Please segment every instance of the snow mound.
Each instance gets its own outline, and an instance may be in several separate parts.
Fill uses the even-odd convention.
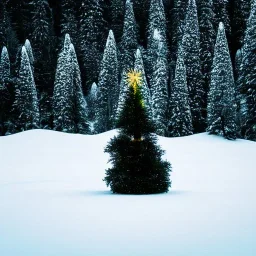
[[[104,149],[107,143],[117,132],[113,131],[93,136],[67,134],[43,130],[34,130],[14,135],[0,138],[0,255],[5,256],[133,256],[203,256],[249,256],[256,255],[255,237],[256,233],[255,208],[256,178],[254,158],[256,154],[256,143],[244,140],[228,141],[220,137],[202,134],[179,138],[167,138],[159,137],[159,144],[167,151],[165,156],[173,165],[172,181],[173,185],[169,193],[157,195],[139,196],[117,195],[111,194],[103,181],[109,158]]]

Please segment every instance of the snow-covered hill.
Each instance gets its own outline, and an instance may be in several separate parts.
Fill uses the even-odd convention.
[[[0,256],[207,256],[256,256],[256,233],[256,169],[255,165],[256,143],[242,140],[228,141],[222,138],[203,134],[180,138],[159,138],[159,142],[166,151],[166,157],[173,165],[172,188],[168,194],[142,196],[112,195],[102,180],[109,156],[103,152],[105,145],[116,132],[114,131],[95,136],[72,135],[49,131],[35,130],[0,138]]]

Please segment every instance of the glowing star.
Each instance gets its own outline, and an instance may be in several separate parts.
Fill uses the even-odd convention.
[[[142,72],[138,72],[134,70],[132,70],[128,72],[127,76],[127,80],[129,85],[134,87],[135,91],[136,89],[136,87],[140,85],[141,85],[142,80],[141,73]]]

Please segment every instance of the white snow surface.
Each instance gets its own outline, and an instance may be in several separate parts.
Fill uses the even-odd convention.
[[[154,195],[116,195],[111,193],[103,181],[109,157],[104,151],[105,144],[118,132],[112,131],[95,136],[75,135],[43,130],[34,130],[5,137],[0,137],[0,256],[7,256],[252,256],[256,255],[256,206],[255,202],[256,188],[256,170],[255,165],[256,143],[244,140],[228,141],[220,137],[203,134],[180,138],[167,138],[159,137],[159,143],[166,152],[165,157],[173,164],[172,187],[169,193]]]

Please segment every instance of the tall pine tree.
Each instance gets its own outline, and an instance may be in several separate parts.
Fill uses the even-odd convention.
[[[35,128],[39,128],[40,117],[39,112],[38,99],[33,74],[31,67],[30,62],[25,46],[23,46],[21,53],[21,63],[19,71],[19,75],[18,82],[15,94],[15,99],[14,106],[18,114],[18,118],[16,122],[16,128],[18,131],[22,131]]]
[[[256,80],[255,68],[256,54],[256,1],[254,1],[249,19],[247,25],[246,33],[245,35],[244,44],[242,48],[241,64],[240,69],[238,83],[239,90],[241,94],[241,103],[242,125],[242,132],[246,139],[256,140],[256,86],[255,88]]]
[[[200,36],[199,29],[197,12],[197,8],[195,0],[189,0],[186,16],[186,20],[182,42],[182,46],[184,51],[184,59],[186,67],[187,73],[187,79],[190,99],[190,103],[193,123],[194,132],[201,132],[205,131],[205,112],[204,108],[205,104],[205,94],[203,86],[203,82],[201,69],[200,50]]]
[[[118,68],[117,53],[117,49],[115,40],[114,35],[112,30],[110,30],[105,49],[101,65],[101,69],[99,77],[98,87],[99,91],[98,104],[98,108],[96,116],[96,121],[95,128],[98,133],[107,131],[113,128],[114,126],[115,111],[116,111],[119,92],[118,83]]]
[[[185,63],[184,62],[182,48],[179,50],[178,57],[176,66],[175,77],[171,91],[169,100],[168,113],[168,137],[176,137],[192,135],[193,133],[192,117],[189,102],[189,96],[187,84],[186,71]]]
[[[210,134],[222,135],[228,139],[236,139],[237,134],[236,119],[236,111],[235,88],[232,64],[229,51],[228,44],[223,23],[220,23],[216,42],[214,56],[212,73],[211,74],[211,81],[210,90],[208,96],[208,104],[207,111],[208,115],[207,119],[208,123],[208,130]]]
[[[121,40],[120,48],[121,56],[120,62],[121,64],[121,70],[123,69],[128,70],[132,68],[133,68],[134,62],[134,55],[138,46],[138,36],[137,27],[134,14],[133,7],[131,0],[126,0],[125,13],[124,21],[123,34]]]

